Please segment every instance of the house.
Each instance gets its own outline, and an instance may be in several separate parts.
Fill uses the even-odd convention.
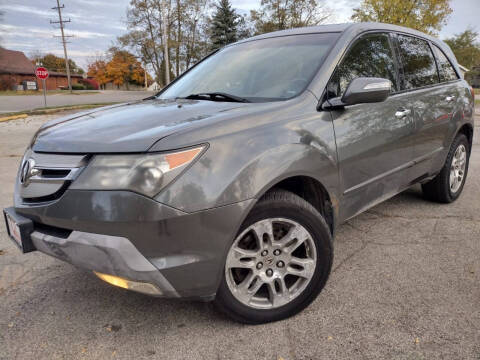
[[[463,78],[465,77],[465,73],[466,73],[470,70],[464,66],[460,64],[458,64],[461,74]]]
[[[476,88],[480,88],[480,66],[473,66],[471,70],[467,75],[467,79],[465,79],[469,82],[472,87]]]
[[[148,91],[160,91],[162,89],[162,85],[161,87],[156,81],[154,82],[148,87]]]
[[[42,81],[36,79],[35,74],[35,67],[31,61],[27,58],[23,52],[19,51],[10,50],[0,47],[0,89],[6,90],[7,89],[15,90],[22,87],[24,81],[32,82],[36,82],[37,86],[37,89],[43,89]],[[49,72],[49,77],[46,81],[46,86],[47,90],[55,90],[61,87],[68,87],[67,75],[65,73],[55,72]],[[72,84],[76,83],[82,79],[82,75],[72,74],[71,76]]]

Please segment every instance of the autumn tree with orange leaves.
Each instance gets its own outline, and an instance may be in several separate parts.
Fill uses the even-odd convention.
[[[94,77],[99,84],[104,87],[105,84],[111,82],[118,87],[125,85],[128,90],[129,84],[144,85],[145,81],[145,71],[141,64],[134,55],[128,52],[114,47],[110,49],[110,60],[108,61],[96,59],[88,65],[88,75]],[[151,81],[151,77],[147,74],[147,79],[150,84]]]
[[[139,61],[135,57],[135,56],[128,52],[123,50],[114,50],[112,58],[108,63],[106,67],[106,72],[113,83],[118,86],[125,84],[127,88],[130,83],[134,83],[140,85],[144,82],[144,70]]]
[[[110,80],[107,74],[107,62],[104,60],[95,60],[89,64],[88,67],[88,76],[91,77],[95,78],[99,85],[103,88],[105,84],[109,82]]]

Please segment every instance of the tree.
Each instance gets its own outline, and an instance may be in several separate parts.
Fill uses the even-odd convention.
[[[217,49],[231,43],[236,42],[238,38],[237,31],[237,26],[239,22],[239,16],[233,8],[232,8],[229,0],[220,0],[215,6],[216,10],[211,20],[210,33],[210,40],[212,44],[212,49]]]
[[[112,58],[106,65],[106,75],[108,79],[118,86],[126,84],[128,90],[128,84],[134,83],[141,86],[144,82],[145,72],[140,63],[135,56],[127,51],[116,48],[111,48]]]
[[[93,77],[98,83],[101,87],[105,87],[103,86],[111,80],[108,76],[107,71],[107,62],[104,60],[100,59],[96,59],[88,65],[88,76]]]
[[[209,0],[130,0],[130,4],[127,14],[128,33],[118,38],[119,45],[139,55],[143,61],[151,66],[155,73],[156,80],[161,84],[166,84],[166,67],[171,78],[180,74],[187,69],[195,62],[204,57],[209,52],[208,37],[207,14],[206,7]],[[167,38],[166,45],[163,36],[165,28],[167,32]]]
[[[251,10],[251,20],[254,25],[256,35],[257,34],[299,27],[311,26],[321,24],[331,16],[331,12],[326,7],[323,0],[262,0],[260,10]]]
[[[480,34],[469,27],[468,29],[463,32],[445,40],[445,41],[450,47],[454,53],[457,59],[458,63],[472,70],[474,66],[480,66],[480,43],[476,40]]]
[[[372,21],[399,25],[415,29],[427,33],[434,34],[442,28],[448,17],[452,12],[450,5],[450,0],[363,0],[359,7],[353,10],[352,20],[365,22]]]
[[[66,64],[65,59],[57,56],[51,53],[44,55],[38,52],[32,54],[31,60],[35,64],[39,64],[47,68],[48,70],[57,72],[66,73]],[[73,60],[69,59],[69,63],[70,69],[74,74],[83,74],[84,70],[77,65]]]

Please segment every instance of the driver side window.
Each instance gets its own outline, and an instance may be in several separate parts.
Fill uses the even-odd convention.
[[[336,69],[334,74],[327,87],[327,94],[328,98],[338,97],[342,96],[350,82],[357,77],[376,77],[388,79],[392,82],[392,91],[398,91],[396,71],[393,52],[387,34],[379,33],[364,35],[354,43],[340,64]]]

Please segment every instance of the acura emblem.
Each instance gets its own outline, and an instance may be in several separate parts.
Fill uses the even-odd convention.
[[[30,178],[38,174],[38,169],[35,169],[35,163],[34,159],[30,158],[23,163],[20,175],[20,183],[24,185],[26,187],[29,183]]]

